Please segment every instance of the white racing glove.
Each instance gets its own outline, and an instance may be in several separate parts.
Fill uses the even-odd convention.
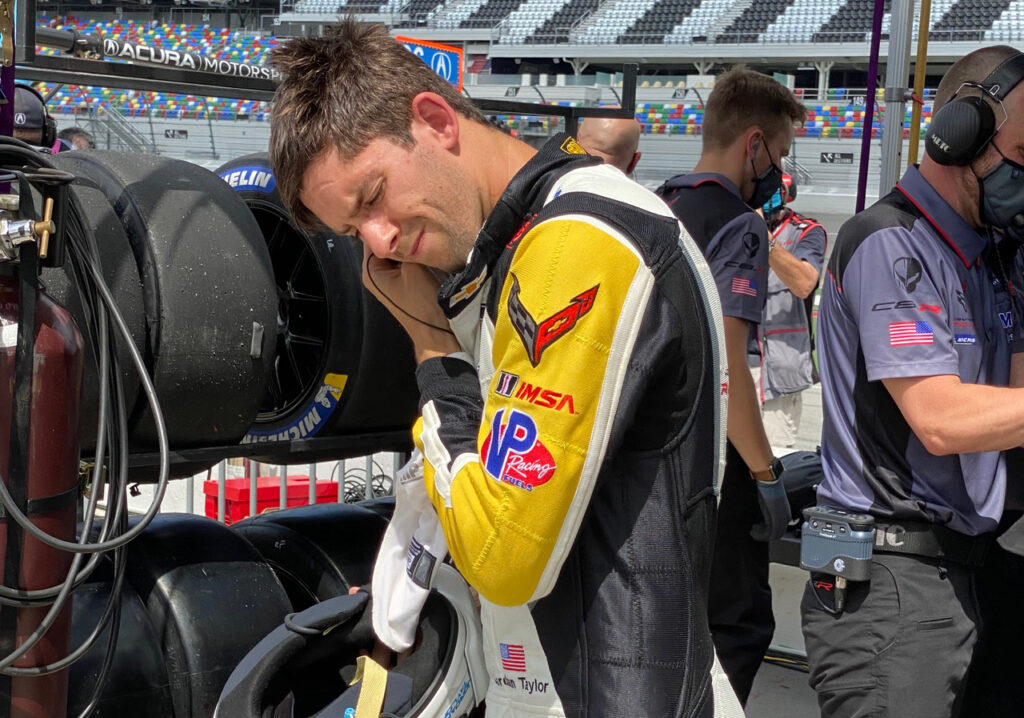
[[[394,514],[384,536],[374,568],[372,580],[372,623],[378,638],[394,651],[402,651],[413,645],[421,610],[439,566],[448,553],[446,540],[436,512],[425,491],[422,454],[417,449],[407,464],[400,469],[396,477],[396,504]]]

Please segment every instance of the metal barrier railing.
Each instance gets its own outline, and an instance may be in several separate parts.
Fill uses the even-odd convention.
[[[187,478],[171,481],[159,511],[205,515],[222,523],[229,524],[263,513],[321,503],[347,503],[393,495],[395,476],[407,458],[407,454],[400,452],[382,452],[361,457],[297,465],[274,465],[247,459],[233,460],[223,459],[206,471]],[[129,512],[141,513],[149,506],[155,489],[152,485],[136,484],[129,500]]]

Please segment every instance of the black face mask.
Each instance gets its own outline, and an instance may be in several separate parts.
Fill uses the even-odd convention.
[[[1003,158],[999,164],[979,179],[980,191],[980,207],[982,220],[993,227],[1005,231],[1008,236],[1019,242],[1024,242],[1024,166],[1008,159],[1000,153]]]
[[[781,188],[782,184],[783,172],[774,162],[766,144],[765,149],[770,161],[769,167],[759,176],[755,177],[753,194],[746,204],[755,209],[760,208],[771,199],[775,192]],[[753,157],[750,164],[754,169]]]

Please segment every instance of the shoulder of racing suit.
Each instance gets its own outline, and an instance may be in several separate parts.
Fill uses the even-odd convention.
[[[674,307],[676,331],[717,338],[713,309],[716,294],[702,258],[692,241],[680,242],[680,224],[656,196],[607,167],[585,166],[561,172],[523,213],[528,219],[519,227],[507,223],[487,240],[502,247],[493,263],[485,304],[491,340],[482,344],[476,364],[493,366],[493,375],[468,416],[452,393],[451,363],[442,382],[448,397],[427,387],[416,439],[425,453],[426,471],[442,521],[451,521],[450,553],[470,583],[495,604],[515,606],[548,593],[574,540],[574,532],[586,504],[578,499],[593,489],[612,435],[621,436],[624,429],[612,408],[634,398],[623,396],[627,366],[661,358],[656,354],[640,357],[635,348],[653,302]],[[466,381],[465,390],[479,392],[487,377],[480,376],[474,388]],[[455,431],[456,414],[469,420],[459,433]],[[715,372],[708,366],[700,374],[709,382]],[[679,327],[684,320],[705,326]]]

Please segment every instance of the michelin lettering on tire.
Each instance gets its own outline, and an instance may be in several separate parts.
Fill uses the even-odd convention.
[[[223,172],[218,176],[238,191],[254,191],[269,194],[276,190],[276,179],[267,167],[251,166],[246,166]]]
[[[348,379],[348,375],[328,373],[324,378],[323,383],[312,402],[303,413],[287,425],[275,427],[269,430],[250,429],[240,442],[244,444],[304,439],[315,435],[330,417],[339,404]]]

